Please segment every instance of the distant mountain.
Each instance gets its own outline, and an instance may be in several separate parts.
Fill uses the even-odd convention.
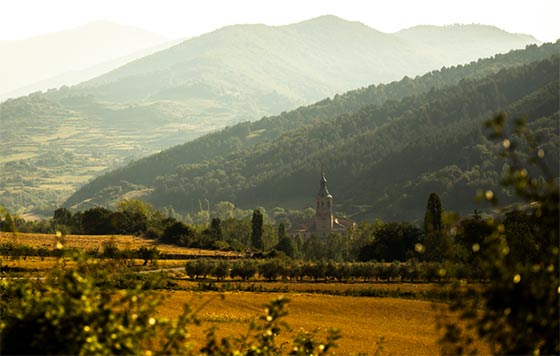
[[[51,90],[57,89],[63,86],[71,86],[96,77],[111,71],[134,60],[167,48],[171,47],[176,44],[183,41],[184,40],[173,40],[164,42],[160,44],[131,53],[121,57],[97,64],[88,68],[66,72],[54,76],[16,89],[11,91],[0,94],[0,101],[10,98],[16,98],[40,91]]]
[[[177,100],[193,98],[234,101],[250,96],[262,114],[269,114],[359,87],[401,79],[404,75],[413,76],[444,66],[465,63],[539,42],[532,37],[511,34],[489,26],[460,26],[434,27],[434,31],[424,35],[413,29],[402,33],[392,34],[382,33],[357,22],[350,22],[334,16],[324,16],[288,26],[243,25],[229,26],[182,43],[172,48],[141,59],[80,85],[74,92],[94,95],[105,100]]]
[[[413,77],[446,66],[474,61],[513,48],[522,48],[535,41],[489,27],[482,38],[476,27],[468,27],[463,37],[468,51],[454,57],[448,57],[446,53],[454,50],[455,43],[443,42],[427,51],[421,50],[422,45],[398,35],[382,33],[357,22],[351,22],[332,16],[325,16],[287,26],[243,25],[230,26],[183,42],[172,47],[136,60],[98,77],[77,85],[4,102],[0,107],[3,140],[0,144],[0,182],[0,204],[19,212],[37,209],[48,211],[59,204],[77,188],[98,175],[137,159],[239,122],[250,121],[292,109],[349,90],[377,83],[388,83],[406,76]],[[322,115],[331,116],[348,108],[347,103],[356,100],[350,110],[357,110],[360,106],[394,97],[390,92],[375,94],[366,89],[367,97],[348,97],[344,105]],[[442,27],[439,37],[456,27]],[[258,141],[261,134],[256,132],[252,137]],[[428,79],[423,90],[431,87]],[[232,142],[235,148],[244,145]],[[495,37],[493,50],[489,45]],[[449,63],[441,58],[453,58]],[[272,130],[261,135],[264,139]],[[214,152],[212,145],[206,152]]]
[[[51,88],[57,88],[62,85],[72,85],[104,73],[97,70],[86,70],[92,67],[105,63],[106,72],[131,60],[147,54],[139,51],[154,47],[168,41],[163,37],[137,28],[99,21],[87,24],[79,27],[22,40],[0,41],[0,100],[17,95],[26,95],[32,91],[45,90]],[[54,77],[63,75],[72,72],[62,78],[68,81],[54,80],[48,80]],[[24,87],[32,85],[28,91],[23,91]],[[108,62],[117,60],[112,67]],[[123,57],[127,57],[125,61],[118,61]],[[130,57],[134,52],[138,55]]]
[[[550,153],[549,164],[558,172],[558,162],[553,161],[558,154],[558,52],[560,46],[558,42],[538,47],[534,46],[467,65],[435,71],[413,80],[408,78],[386,85],[374,86],[346,93],[288,113],[251,123],[243,123],[132,163],[126,167],[101,176],[79,190],[67,201],[66,206],[82,209],[96,205],[110,205],[126,196],[140,196],[159,207],[172,206],[177,210],[187,212],[198,205],[198,200],[208,199],[213,203],[227,199],[242,207],[249,208],[257,206],[303,208],[310,204],[321,165],[326,165],[339,210],[390,219],[419,218],[425,207],[425,200],[433,190],[441,194],[447,207],[462,212],[473,211],[476,189],[484,187],[499,190],[499,174],[503,164],[497,160],[492,144],[481,135],[482,122],[503,109],[513,117],[528,114],[533,128],[539,132],[546,151]]]
[[[498,53],[508,50],[509,44],[513,41],[526,41],[532,43],[539,43],[533,36],[524,34],[510,33],[493,26],[473,24],[469,25],[454,24],[456,25],[440,26],[422,25],[402,30],[394,34],[397,37],[415,44],[419,50],[428,53],[437,52],[443,65],[447,62],[452,61],[459,61],[473,51],[479,52],[492,51]],[[444,46],[448,51],[442,52],[438,51]],[[472,42],[476,37],[476,43]]]

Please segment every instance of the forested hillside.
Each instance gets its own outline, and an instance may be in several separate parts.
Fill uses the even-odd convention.
[[[430,191],[438,191],[450,209],[473,211],[473,199],[477,189],[486,186],[496,189],[502,167],[496,160],[492,147],[481,135],[483,121],[502,109],[512,116],[527,114],[532,124],[542,135],[548,151],[558,152],[558,133],[554,128],[558,107],[558,58],[522,65],[558,53],[559,43],[508,53],[468,65],[435,71],[413,80],[408,78],[386,85],[373,86],[344,94],[292,112],[251,123],[240,124],[133,163],[127,167],[98,178],[75,194],[66,204],[85,207],[91,204],[107,204],[125,194],[150,193],[144,197],[158,206],[172,206],[176,209],[190,211],[202,199],[213,201],[230,200],[241,206],[252,207],[259,205],[303,208],[311,204],[321,165],[325,165],[338,208],[349,213],[362,211],[366,214],[389,218],[417,217]]]
[[[33,212],[48,215],[78,188],[103,173],[132,161],[240,122],[257,120],[265,115],[273,115],[358,87],[401,79],[406,75],[413,77],[444,66],[457,65],[538,42],[534,38],[505,32],[494,27],[474,25],[437,27],[432,33],[414,35],[419,30],[414,28],[402,33],[383,33],[357,22],[351,22],[332,16],[321,17],[284,26],[246,25],[229,26],[185,41],[170,48],[136,60],[101,76],[75,86],[61,88],[10,100],[0,104],[0,117],[3,133],[0,179],[4,183],[0,188],[0,205],[18,213]],[[334,110],[331,102],[325,100],[322,117],[331,117],[391,98],[398,100],[416,87],[397,89],[379,87],[363,89],[360,94],[334,100],[340,107]],[[249,128],[251,142],[278,136],[284,129],[281,124],[277,129],[271,128],[261,132],[256,126]],[[220,151],[231,152],[233,147],[241,147],[245,144],[227,138]],[[457,51],[456,43],[447,39],[456,37],[456,33],[461,33],[462,49]],[[205,159],[212,157],[214,150],[212,144],[211,149],[201,148]],[[154,177],[143,179],[142,184],[152,183]],[[297,114],[309,117],[304,109]],[[427,79],[424,90],[432,86]],[[244,125],[234,128],[246,132]],[[171,173],[168,169],[157,174]]]
[[[483,140],[480,130],[484,121],[502,109],[514,117],[526,114],[541,120],[530,123],[542,134],[551,158],[558,157],[558,134],[555,130],[558,110],[558,70],[560,62],[556,59],[506,71],[479,81],[464,81],[458,86],[430,92],[410,99],[365,109],[353,115],[322,122],[287,133],[269,144],[207,164],[179,166],[176,174],[160,178],[155,182],[155,191],[147,198],[152,202],[170,204],[179,209],[188,209],[193,199],[230,200],[241,206],[290,206],[308,196],[308,204],[312,203],[320,165],[325,165],[338,203],[346,205],[371,205],[372,213],[383,218],[420,217],[424,209],[424,201],[431,191],[439,192],[448,208],[461,211],[474,209],[473,198],[477,189],[484,186],[498,190],[502,167],[491,145]]]

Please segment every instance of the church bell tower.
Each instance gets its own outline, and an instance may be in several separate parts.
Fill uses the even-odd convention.
[[[332,231],[333,227],[332,199],[332,195],[328,192],[327,185],[327,181],[323,170],[322,177],[320,183],[320,189],[316,197],[316,208],[315,225],[316,231],[325,237]]]

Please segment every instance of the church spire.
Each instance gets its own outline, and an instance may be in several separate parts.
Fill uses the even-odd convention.
[[[322,169],[322,174],[320,182],[321,186],[319,191],[316,197],[316,209],[315,226],[315,230],[321,234],[325,237],[332,231],[333,225],[332,202],[332,196],[329,192],[327,188],[327,180],[325,174],[324,169]]]
[[[330,196],[330,193],[328,192],[327,185],[327,181],[324,170],[322,167],[322,177],[320,181],[320,189],[318,194],[319,196],[323,196],[325,197]]]

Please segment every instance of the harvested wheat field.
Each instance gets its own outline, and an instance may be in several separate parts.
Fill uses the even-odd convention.
[[[324,331],[328,327],[336,327],[342,332],[342,338],[337,341],[338,347],[335,351],[339,354],[374,354],[378,347],[383,347],[383,354],[410,355],[432,355],[440,353],[437,343],[438,334],[435,327],[436,312],[430,302],[387,298],[352,297],[306,294],[289,294],[288,315],[285,320],[292,328],[290,335],[280,340],[291,339],[301,327],[308,332],[319,328]],[[194,328],[191,334],[197,344],[204,342],[204,330],[212,326],[217,326],[220,330],[219,335],[239,336],[246,332],[250,321],[263,313],[264,305],[282,294],[268,293],[249,293],[245,292],[225,293],[223,301],[218,293],[207,292],[199,293],[176,291],[170,293],[159,310],[162,316],[175,319],[182,308],[182,304],[187,302],[195,308],[209,302],[198,314],[203,326]]]
[[[104,244],[109,242],[113,243],[120,249],[134,249],[144,246],[149,247],[156,246],[162,253],[177,254],[182,254],[198,256],[239,256],[239,253],[228,251],[219,251],[190,248],[158,243],[152,239],[142,238],[130,235],[66,235],[58,237],[54,234],[18,233],[12,233],[0,232],[0,243],[11,243],[17,245],[25,245],[33,247],[45,247],[51,249],[57,245],[57,242],[61,242],[65,248],[75,248],[83,250],[94,249],[102,249]]]

